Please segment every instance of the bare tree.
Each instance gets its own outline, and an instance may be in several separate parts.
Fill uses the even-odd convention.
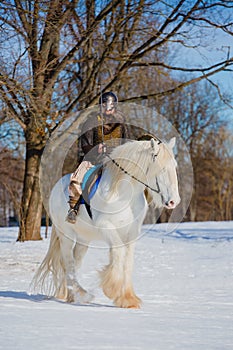
[[[0,217],[0,225],[8,226],[9,222],[9,216],[17,216],[18,220],[20,216],[20,199],[22,195],[23,182],[24,164],[24,160],[21,154],[15,150],[7,148],[0,144],[0,162],[1,166],[0,181],[0,200],[1,204]]]
[[[230,54],[222,61],[203,67],[186,67],[185,63],[180,66],[174,65],[170,62],[171,55],[164,56],[160,53],[176,45],[189,46],[192,50],[198,43],[191,43],[191,35],[197,27],[207,35],[209,30],[215,29],[232,35],[232,22],[231,13],[233,1],[187,1],[183,0],[172,2],[139,0],[135,1],[114,0],[110,1],[47,0],[42,2],[38,0],[2,0],[0,6],[0,37],[1,41],[0,74],[0,92],[3,103],[2,108],[4,112],[3,117],[14,118],[23,129],[26,143],[26,161],[22,201],[19,237],[20,241],[40,238],[40,221],[42,205],[39,187],[38,173],[41,156],[47,140],[53,129],[67,117],[70,112],[86,107],[97,102],[99,92],[98,88],[100,80],[105,90],[114,88],[117,92],[121,87],[126,75],[145,69],[154,70],[159,77],[161,74],[181,71],[186,73],[186,80],[181,82],[176,79],[164,89],[154,89],[152,85],[145,91],[134,94],[135,82],[128,86],[128,97],[121,93],[122,100],[139,100],[163,96],[203,79],[209,79],[216,73],[230,69],[233,60]],[[166,63],[162,58],[168,58]],[[222,11],[221,17],[217,14]]]

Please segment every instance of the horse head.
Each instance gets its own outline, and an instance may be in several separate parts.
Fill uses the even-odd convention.
[[[172,138],[167,144],[158,139],[151,139],[150,145],[151,157],[151,165],[148,172],[150,185],[154,194],[156,198],[156,205],[158,202],[158,197],[160,197],[161,202],[160,204],[168,209],[173,209],[179,204],[180,200],[179,192],[178,187],[178,182],[176,168],[177,164],[174,156],[173,149],[175,145],[176,139]]]
[[[167,143],[163,142],[159,139],[155,137],[145,141],[131,141],[115,148],[111,155],[107,155],[107,159],[112,161],[107,163],[107,167],[111,174],[109,181],[111,182],[108,188],[111,188],[111,193],[115,191],[118,183],[125,176],[129,176],[134,182],[134,184],[140,184],[147,188],[150,192],[157,207],[163,206],[169,209],[173,209],[180,203],[180,198],[178,188],[178,183],[176,169],[177,164],[173,153],[173,149],[175,145],[175,138],[173,138]]]

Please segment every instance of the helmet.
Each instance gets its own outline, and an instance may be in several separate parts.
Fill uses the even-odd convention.
[[[107,111],[113,110],[117,104],[118,100],[117,95],[112,92],[106,92],[99,98],[99,102],[100,106],[102,103],[103,105]]]

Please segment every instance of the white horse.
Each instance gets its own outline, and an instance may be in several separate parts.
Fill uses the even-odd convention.
[[[91,219],[84,205],[80,206],[76,224],[68,223],[65,219],[68,209],[68,194],[69,174],[59,180],[52,190],[50,198],[50,214],[53,224],[49,249],[34,279],[34,286],[41,292],[69,302],[89,302],[92,296],[84,289],[80,285],[77,279],[77,273],[90,242],[94,240],[104,240],[109,246],[109,263],[100,273],[100,284],[106,296],[113,300],[114,304],[119,307],[130,308],[140,308],[141,301],[135,294],[132,284],[132,276],[134,248],[135,241],[139,235],[147,211],[148,205],[145,194],[145,188],[149,191],[156,205],[172,209],[176,207],[180,200],[176,170],[176,163],[172,149],[175,144],[175,137],[168,144],[154,138],[149,141],[131,141],[115,148],[104,165],[102,176],[97,190],[90,202],[92,217]]]

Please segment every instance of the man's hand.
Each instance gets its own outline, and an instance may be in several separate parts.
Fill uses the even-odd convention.
[[[102,143],[98,145],[98,153],[101,154],[106,153],[106,145]]]

